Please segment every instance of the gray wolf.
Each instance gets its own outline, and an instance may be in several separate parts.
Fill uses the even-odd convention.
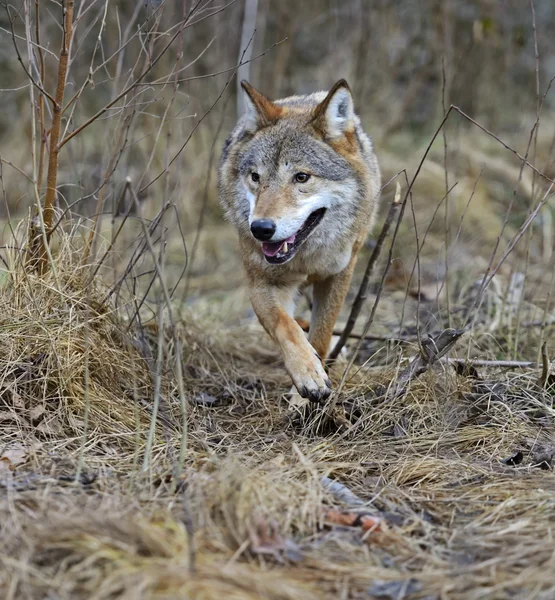
[[[271,101],[246,82],[242,82],[247,109],[224,144],[219,170],[219,198],[227,219],[237,228],[252,306],[261,324],[279,347],[287,370],[299,394],[315,403],[324,400],[331,393],[331,384],[322,363],[328,353],[334,326],[349,287],[358,251],[375,219],[381,186],[381,177],[371,138],[363,131],[359,117],[355,113],[352,94],[346,81],[341,79],[329,91]],[[295,301],[299,291],[308,285],[313,285],[313,307],[308,338],[294,318]]]

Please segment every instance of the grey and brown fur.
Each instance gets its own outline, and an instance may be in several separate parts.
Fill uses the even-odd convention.
[[[241,251],[253,307],[262,325],[279,346],[287,369],[300,395],[318,401],[329,396],[331,385],[322,364],[328,352],[334,325],[347,293],[358,251],[375,219],[381,186],[380,172],[371,139],[363,130],[359,119],[354,112],[352,97],[347,83],[341,80],[329,91],[271,101],[243,81],[248,107],[224,145],[219,172],[219,196],[226,216],[238,229]],[[269,243],[278,246],[280,241],[296,235],[309,215],[322,208],[327,208],[323,218],[286,264],[270,264],[262,249],[262,245],[251,233],[251,225],[270,221],[277,230]],[[308,339],[293,317],[294,305],[299,289],[308,284],[313,284],[313,309]],[[287,257],[287,244],[279,246]],[[299,184],[304,175],[310,175],[308,181]]]

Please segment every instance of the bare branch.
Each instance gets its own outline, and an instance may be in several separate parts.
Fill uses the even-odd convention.
[[[55,105],[56,101],[38,82],[36,82],[32,75],[28,70],[24,63],[20,53],[17,45],[14,27],[14,22],[9,11],[8,7],[6,5],[6,10],[10,27],[14,48],[16,52],[17,58],[21,66],[28,78],[31,83],[46,97]]]
[[[2,163],[7,165],[11,167],[22,175],[29,181],[33,184],[33,178],[29,175],[22,169],[14,164],[10,161],[3,159],[0,155],[0,163]]]
[[[143,192],[167,172],[167,170],[175,161],[188,144],[193,135],[200,125],[216,105],[223,96],[230,84],[232,79],[236,72],[236,70],[227,81],[219,95],[208,109],[197,122],[180,148],[177,152],[161,172],[148,183],[139,190],[139,194]],[[252,37],[249,43],[249,45],[252,41]],[[246,53],[247,48],[245,48]]]
[[[455,105],[451,105],[448,114],[452,109],[458,113],[481,130],[500,143],[503,147],[511,152],[516,156],[527,166],[538,175],[545,180],[555,185],[555,181],[539,170],[524,157],[492,132],[480,124]],[[555,78],[555,77],[550,80],[549,85],[545,94],[544,95],[544,99]]]
[[[165,54],[170,47],[181,32],[181,27],[170,39],[166,46],[162,49],[158,55],[149,65],[138,78],[137,80],[128,86],[112,100],[85,122],[70,133],[66,135],[64,139],[61,140],[58,146],[58,150],[62,148],[65,144],[104,114],[122,98],[130,92],[148,74]]]

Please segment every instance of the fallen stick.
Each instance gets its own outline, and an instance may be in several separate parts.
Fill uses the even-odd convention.
[[[367,503],[341,482],[324,476],[320,480],[323,487],[332,494],[335,499],[347,506],[346,510],[331,508],[326,510],[324,514],[324,518],[329,524],[353,527],[360,527],[364,532],[381,530],[383,518],[366,510]]]
[[[418,336],[406,337],[392,337],[384,335],[370,335],[372,334],[363,335],[356,333],[351,332],[348,335],[349,338],[358,339],[362,339],[370,341],[396,342],[401,343],[414,343],[418,341]],[[340,336],[345,332],[334,329],[333,335]]]
[[[323,476],[320,481],[323,487],[333,495],[336,500],[345,504],[350,507],[361,506],[366,504],[362,499],[353,492],[345,485],[338,481]]]
[[[411,381],[427,371],[429,367],[443,357],[453,346],[456,342],[465,332],[465,330],[450,329],[446,329],[434,337],[428,337],[421,342],[420,354],[414,358],[406,369],[402,371],[397,380],[395,387],[387,393],[387,400],[392,400],[405,394]]]
[[[441,361],[449,364],[466,365],[474,367],[486,367],[511,368],[527,368],[532,367],[534,368],[539,366],[536,362],[528,361],[502,360],[492,360],[472,359],[453,357],[448,358],[442,358]]]

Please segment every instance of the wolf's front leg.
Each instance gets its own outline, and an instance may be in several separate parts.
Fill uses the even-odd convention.
[[[354,250],[349,264],[343,271],[324,280],[318,281],[313,284],[313,305],[311,321],[309,332],[309,341],[324,361],[327,356],[335,324],[348,291],[356,260],[356,250]]]
[[[315,350],[307,340],[302,329],[284,307],[293,307],[296,288],[268,286],[251,286],[250,291],[251,302],[261,324],[278,345],[285,363],[285,367],[300,395],[315,402],[322,401],[331,394],[331,383]]]

